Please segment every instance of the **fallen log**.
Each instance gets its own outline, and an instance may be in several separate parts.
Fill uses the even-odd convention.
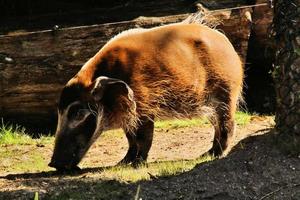
[[[48,30],[36,32],[29,32],[6,36],[0,36],[0,75],[1,79],[0,92],[0,116],[9,121],[20,124],[39,131],[45,128],[54,127],[56,120],[56,105],[61,90],[64,85],[81,67],[88,59],[92,56],[113,36],[124,30],[139,27],[147,28],[181,21],[189,15],[187,14],[162,17],[141,17],[134,20],[121,22],[87,26],[75,27],[53,30]],[[221,20],[221,24],[216,28],[227,35],[244,61],[246,55],[251,23],[251,10],[250,8],[232,10],[211,12],[211,16]]]
[[[140,16],[157,17],[195,12],[196,8],[195,4],[202,3],[207,9],[214,10],[224,8],[234,7],[242,5],[247,5],[248,0],[165,0],[156,1],[152,0],[120,0],[110,1],[106,0],[98,1],[86,1],[77,2],[66,0],[58,0],[43,2],[36,0],[31,0],[29,5],[27,1],[11,0],[2,6],[0,0],[0,34],[24,31],[33,31],[49,29],[56,25],[60,27],[71,27],[85,25],[99,24],[124,21],[132,20]]]

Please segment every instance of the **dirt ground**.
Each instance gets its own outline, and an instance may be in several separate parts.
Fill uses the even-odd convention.
[[[233,199],[285,199],[300,200],[300,157],[291,157],[284,155],[274,148],[273,136],[270,132],[273,123],[270,117],[253,117],[248,125],[242,127],[238,127],[233,149],[226,157],[209,162],[200,164],[190,171],[175,176],[155,177],[149,181],[140,181],[136,183],[123,183],[113,180],[103,180],[99,175],[99,171],[104,167],[114,166],[125,155],[127,148],[126,138],[122,135],[111,137],[104,135],[94,144],[80,165],[83,169],[81,173],[67,176],[57,174],[51,169],[41,171],[34,169],[26,171],[12,171],[9,163],[5,165],[0,164],[0,199],[33,199],[34,192],[38,191],[41,199],[58,199],[56,193],[73,192],[84,193],[90,199],[133,199],[139,185],[140,187],[139,199],[218,199],[222,200]],[[156,129],[152,148],[150,152],[148,162],[188,159],[195,159],[204,153],[211,147],[212,135],[212,127],[192,127],[191,128],[165,129]],[[43,155],[45,163],[49,161],[52,151],[52,144],[37,146],[28,145],[22,147],[23,155],[36,151]],[[101,197],[93,194],[102,192],[108,194]],[[16,159],[22,159],[18,157],[12,157],[11,164]],[[63,199],[71,199],[67,193]],[[14,146],[4,148],[18,148]],[[76,199],[81,199],[79,195]]]

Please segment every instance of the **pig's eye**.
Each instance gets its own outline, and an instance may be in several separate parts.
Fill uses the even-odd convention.
[[[84,108],[82,107],[84,106],[79,105],[75,105],[73,106],[69,109],[68,116],[69,119],[77,120],[81,120],[85,115],[86,112]]]
[[[83,109],[81,109],[77,111],[74,117],[75,120],[79,120],[83,119],[86,113],[87,112]]]

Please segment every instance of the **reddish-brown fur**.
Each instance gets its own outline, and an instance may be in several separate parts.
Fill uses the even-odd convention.
[[[134,93],[137,105],[138,113],[141,115],[153,114],[153,108],[143,108],[151,102],[157,102],[150,96],[161,97],[164,93],[165,88],[160,86],[169,86],[171,83],[179,91],[171,91],[175,94],[189,89],[195,93],[195,98],[202,100],[209,94],[224,93],[223,89],[229,90],[232,98],[231,104],[234,108],[242,87],[243,73],[241,61],[230,43],[226,37],[220,33],[207,27],[196,24],[175,24],[152,29],[153,30],[145,31],[129,34],[111,41],[89,61],[88,66],[78,72],[76,77],[69,82],[69,84],[78,82],[82,83],[87,87],[91,85],[94,79],[101,75],[120,79],[128,83]]]
[[[206,26],[198,24],[187,24],[179,23],[146,30],[139,30],[123,33],[110,41],[93,57],[87,62],[74,78],[68,82],[67,87],[81,85],[84,91],[81,96],[88,98],[90,90],[94,87],[96,77],[104,76],[124,81],[133,92],[135,107],[132,116],[135,120],[123,119],[127,111],[118,106],[112,109],[108,124],[115,124],[114,127],[121,127],[125,130],[129,143],[130,148],[122,162],[138,162],[146,159],[152,142],[153,122],[154,118],[171,117],[191,117],[199,115],[208,108],[214,115],[211,120],[215,128],[215,137],[213,146],[210,152],[219,155],[227,148],[230,139],[234,132],[234,121],[233,116],[236,110],[236,105],[242,89],[243,75],[243,69],[239,57],[228,39],[221,33]],[[118,97],[122,101],[127,101],[126,95]]]

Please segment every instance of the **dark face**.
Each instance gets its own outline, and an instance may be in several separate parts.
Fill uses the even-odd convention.
[[[49,166],[55,168],[59,170],[63,170],[74,169],[81,160],[87,151],[91,144],[92,139],[97,127],[97,119],[98,115],[96,111],[92,109],[90,105],[86,103],[79,101],[75,101],[69,105],[63,110],[59,110],[58,115],[58,121],[56,133],[54,152]]]
[[[92,143],[96,140],[103,130],[109,128],[114,123],[127,130],[124,126],[135,125],[135,111],[136,105],[133,99],[133,92],[126,83],[120,80],[101,76],[95,80],[91,87],[92,88],[86,88],[79,84],[68,85],[63,89],[59,103],[58,110],[58,121],[55,139],[55,143],[53,155],[49,166],[61,170],[75,169],[89,148]],[[133,116],[130,121],[128,116]],[[120,116],[126,116],[119,120]],[[112,119],[117,122],[108,121]]]

